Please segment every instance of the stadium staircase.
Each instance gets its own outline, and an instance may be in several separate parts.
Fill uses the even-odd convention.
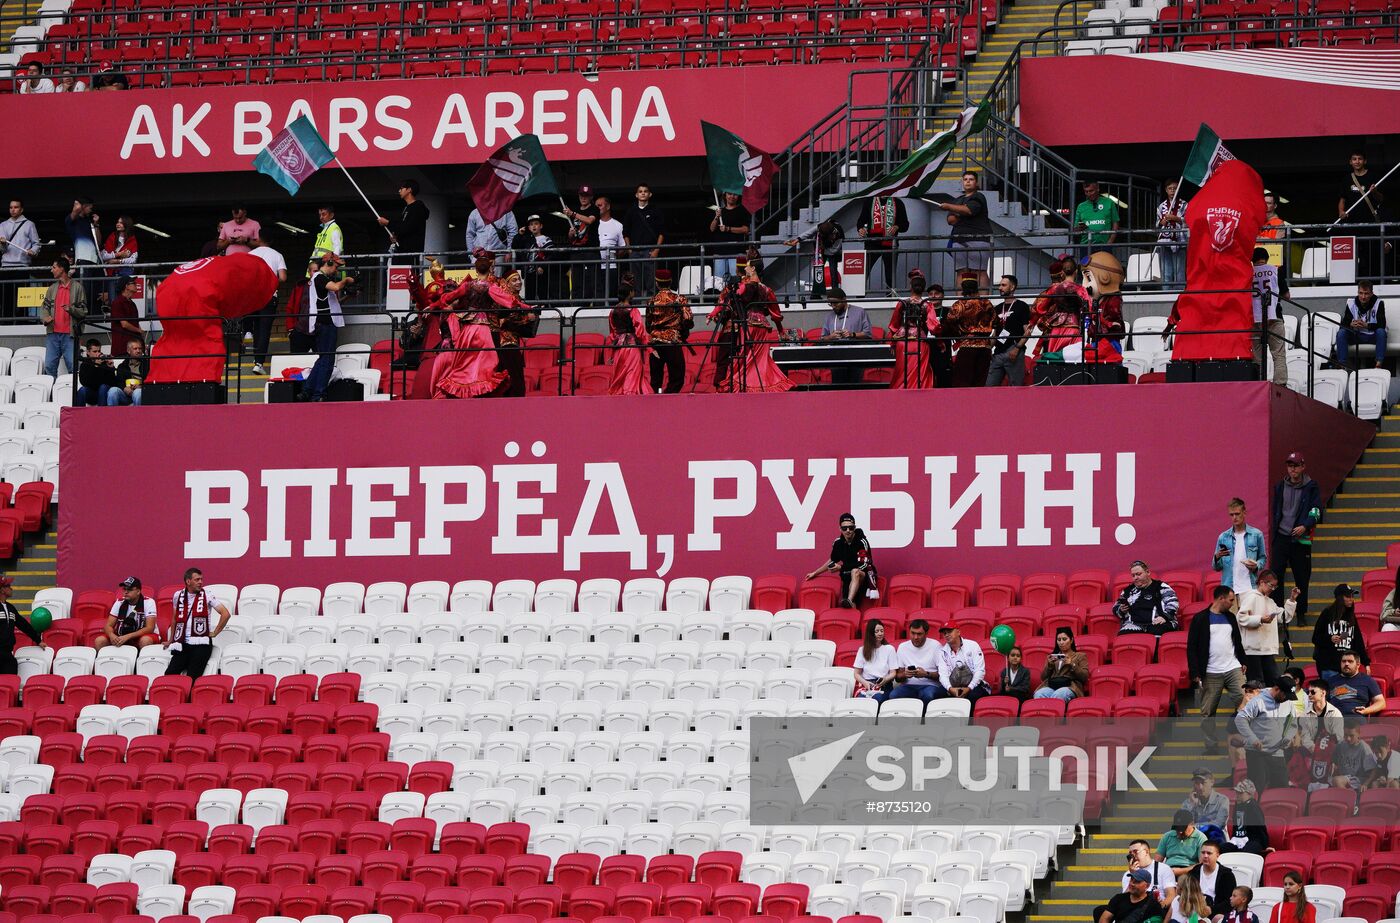
[[[57,505],[53,505],[50,522],[44,525],[41,532],[34,534],[33,538],[4,573],[14,580],[11,602],[23,612],[31,611],[35,594],[41,589],[56,585]]]

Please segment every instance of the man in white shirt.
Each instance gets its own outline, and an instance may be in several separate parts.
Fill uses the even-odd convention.
[[[267,304],[245,318],[245,328],[253,333],[255,364],[252,370],[257,374],[266,374],[265,367],[269,360],[270,338],[273,325],[277,315],[278,296],[275,292]],[[263,260],[277,276],[280,284],[287,281],[287,268],[284,257],[269,245],[265,236],[260,233],[252,239],[253,247],[249,254]]]
[[[944,643],[940,651],[939,664],[939,680],[950,696],[968,699],[973,704],[979,699],[991,693],[985,682],[985,658],[979,645],[974,641],[963,639],[957,624],[951,621],[940,628]]]
[[[601,267],[604,283],[604,297],[610,301],[617,295],[620,276],[618,262],[619,251],[625,247],[624,226],[612,214],[610,200],[605,197],[598,197],[595,204],[601,214],[597,225],[600,251]]]
[[[1288,383],[1284,314],[1281,298],[1289,298],[1289,289],[1280,266],[1269,265],[1269,252],[1261,247],[1255,247],[1252,256],[1253,267],[1252,298],[1253,316],[1259,330],[1259,337],[1254,352],[1261,374],[1266,370],[1266,352],[1273,360],[1272,383],[1285,388]]]
[[[101,636],[94,640],[93,647],[99,650],[107,646],[130,646],[138,649],[160,642],[157,626],[157,608],[154,600],[144,597],[140,579],[129,575],[120,585],[124,597],[113,604]]]
[[[1280,608],[1271,598],[1278,585],[1278,578],[1271,570],[1259,571],[1257,589],[1247,589],[1237,594],[1238,608],[1237,619],[1246,656],[1245,666],[1247,678],[1270,683],[1278,676],[1277,658],[1280,648],[1281,627],[1292,621],[1296,608],[1296,600],[1301,591],[1294,586],[1291,597]]]
[[[908,639],[899,645],[896,652],[900,669],[899,681],[890,695],[890,699],[907,698],[918,698],[925,703],[947,696],[947,692],[938,681],[938,671],[942,645],[928,638],[929,625],[925,619],[915,619],[908,626]]]

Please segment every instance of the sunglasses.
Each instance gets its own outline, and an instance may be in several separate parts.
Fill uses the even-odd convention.
[[[851,532],[855,531],[855,526],[841,526],[839,531],[846,532]]]

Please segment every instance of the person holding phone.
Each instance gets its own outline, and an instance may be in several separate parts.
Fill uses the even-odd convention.
[[[1246,503],[1237,497],[1230,501],[1227,508],[1231,525],[1220,534],[1212,560],[1213,569],[1222,574],[1221,585],[1229,587],[1239,593],[1256,588],[1260,571],[1267,559],[1264,536],[1261,530],[1246,523]]]

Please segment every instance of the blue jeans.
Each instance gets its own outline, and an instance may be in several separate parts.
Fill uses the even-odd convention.
[[[1385,358],[1387,341],[1387,330],[1379,327],[1375,332],[1361,331],[1350,328],[1340,328],[1336,340],[1336,349],[1339,363],[1346,363],[1348,346],[1354,344],[1375,344],[1375,360],[1377,364],[1383,362]]]
[[[1058,689],[1052,689],[1048,687],[1043,687],[1034,693],[1033,698],[1040,699],[1056,698],[1066,702],[1072,701],[1075,697],[1075,694],[1071,686]]]
[[[110,387],[106,394],[106,405],[111,406],[122,406],[131,405],[140,406],[142,389],[138,388],[133,389],[131,396],[126,394],[124,388]]]
[[[114,390],[108,385],[100,385],[94,392],[85,386],[79,386],[76,390],[76,402],[78,406],[107,406],[109,402],[109,393]]]
[[[1161,275],[1161,280],[1164,285],[1178,285],[1185,282],[1185,269],[1186,247],[1182,245],[1158,245],[1157,250]]]
[[[318,353],[318,357],[312,369],[306,384],[308,399],[314,401],[321,400],[330,380],[334,368],[338,329],[332,324],[327,323],[316,328],[314,335],[314,351]]]
[[[60,358],[64,360],[65,365],[72,362],[72,356],[74,341],[72,334],[54,333],[47,333],[45,343],[45,356],[44,371],[46,375],[57,376]]]
[[[897,684],[889,696],[890,699],[911,698],[916,698],[921,700],[926,704],[931,701],[948,696],[947,692],[940,684],[934,683],[927,685],[913,685],[906,683]]]

